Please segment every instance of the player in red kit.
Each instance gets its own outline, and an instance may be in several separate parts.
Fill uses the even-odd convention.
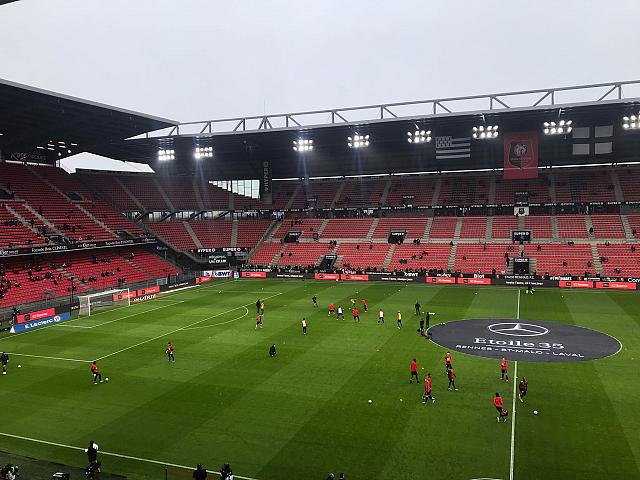
[[[501,380],[504,381],[509,382],[509,378],[507,372],[508,367],[508,363],[504,357],[503,357],[500,365],[501,367]]]
[[[452,357],[450,353],[451,352],[446,352],[445,357],[444,355],[445,367],[445,371],[448,372],[452,367]]]
[[[425,385],[423,397],[423,403],[425,403],[426,404],[429,399],[435,404],[435,400],[432,395],[431,378],[430,373],[428,373],[426,378],[425,379]]]
[[[363,310],[365,311],[363,312],[367,312],[367,303],[365,299],[363,298],[361,302]]]
[[[416,380],[416,383],[419,383],[417,369],[418,371],[418,365],[416,359],[414,358],[411,363],[410,366],[411,370],[410,383],[412,383],[414,376]]]
[[[174,352],[174,348],[171,342],[168,342],[166,352],[168,359],[169,362],[173,361],[174,363],[175,361]]]
[[[98,381],[101,383],[103,382],[101,373],[98,369],[96,361],[93,361],[91,367],[91,372],[93,376],[93,383],[97,385]]]
[[[501,396],[496,391],[493,401],[494,406],[499,414],[498,418],[497,416],[497,421],[499,422],[503,420],[506,422],[506,417],[508,413],[503,407],[503,400]]]
[[[360,321],[359,313],[358,309],[354,307],[352,312],[354,320],[358,322]]]
[[[329,307],[329,316],[333,316],[335,312],[335,306],[332,302]]]
[[[450,390],[458,391],[458,390],[455,384],[455,380],[456,376],[453,367],[449,366],[447,372],[447,376],[449,381],[448,388]]]
[[[262,323],[262,315],[260,314],[258,314],[256,318],[256,329],[261,328],[262,328],[263,324]]]

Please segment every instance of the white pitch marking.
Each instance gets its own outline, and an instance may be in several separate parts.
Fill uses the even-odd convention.
[[[126,316],[121,317],[108,321],[98,324],[90,326],[81,326],[75,325],[59,324],[60,327],[74,328],[91,329],[95,328],[115,322],[121,320],[143,314],[182,303],[185,301],[177,301],[168,305],[164,305],[151,309],[134,313]]]
[[[72,362],[87,363],[91,363],[91,361],[89,360],[84,360],[68,358],[60,357],[45,356],[37,355],[26,354],[22,353],[8,352],[9,354],[17,356],[21,356],[35,358],[46,359],[66,361]]]
[[[193,466],[188,466],[138,457],[106,451],[100,451],[101,455],[109,456],[146,463],[154,464],[172,467],[176,468],[185,469],[189,471],[193,470]],[[37,443],[80,451],[84,452],[85,448],[60,443],[47,441],[23,436],[0,432],[0,436],[22,440]],[[242,476],[234,474],[234,478],[237,478],[241,480],[258,480],[254,478]],[[213,471],[208,471],[208,472],[219,476],[219,472]]]
[[[143,341],[131,346],[124,348],[112,353],[98,358],[95,360],[102,360],[104,359],[145,344],[158,339],[175,333],[189,328],[204,322],[211,319],[234,311],[240,308],[250,306],[254,303],[249,303],[205,318],[187,325],[157,336],[147,340]],[[271,298],[281,294],[279,294],[264,298],[266,299]],[[229,321],[224,323],[230,323]]]
[[[245,313],[241,316],[235,318],[231,320],[211,325],[198,326],[186,328],[183,330],[193,330],[214,327],[231,323],[245,317],[249,314],[249,311],[245,306],[241,307],[245,309]]]
[[[514,480],[515,447],[515,435],[516,413],[516,391],[518,362],[516,360],[514,363],[513,392],[512,409],[511,441],[510,450],[510,470],[509,479]],[[517,311],[516,319],[520,320],[520,306],[521,292],[518,288]]]

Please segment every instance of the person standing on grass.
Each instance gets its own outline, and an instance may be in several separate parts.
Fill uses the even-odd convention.
[[[493,404],[497,411],[499,415],[498,414],[497,421],[499,422],[504,420],[506,423],[506,417],[509,413],[507,411],[503,409],[503,400],[501,396],[496,392],[493,400]]]
[[[329,316],[333,316],[335,313],[335,307],[334,303],[331,303],[329,307]]]
[[[420,316],[420,310],[421,306],[419,302],[417,300],[414,306],[415,308],[416,315]]]
[[[402,316],[400,311],[397,311],[397,328],[400,329],[402,325]]]
[[[449,382],[448,388],[449,390],[458,391],[458,389],[455,384],[455,380],[456,376],[452,366],[447,370],[447,374]]]
[[[166,352],[168,359],[169,362],[173,361],[174,363],[175,361],[174,352],[174,348],[171,342],[168,342]]]
[[[263,315],[264,315],[265,307],[265,305],[263,301],[262,301],[260,305],[260,314]]]
[[[342,307],[340,306],[338,306],[337,311],[336,319],[340,318],[340,319],[344,320],[344,312]]]
[[[93,361],[91,367],[91,372],[93,376],[93,383],[97,385],[98,381],[101,383],[103,382],[101,373],[98,369],[96,361]]]
[[[0,362],[2,366],[2,374],[5,375],[7,374],[7,367],[9,359],[9,357],[7,353],[6,352],[2,352],[0,356]]]
[[[318,307],[317,298],[317,297],[318,296],[314,295],[313,294],[312,301],[314,307]]]
[[[262,314],[258,314],[256,318],[256,329],[261,328],[262,328],[263,325],[262,320]]]
[[[363,298],[361,302],[362,306],[364,312],[366,312],[368,311],[367,307],[367,303],[365,299]]]
[[[524,402],[524,397],[526,396],[528,388],[528,382],[524,376],[523,376],[520,383],[519,384],[519,398],[522,403]]]
[[[500,365],[501,367],[501,381],[504,381],[509,382],[509,378],[507,372],[508,368],[508,364],[507,360],[503,357]]]
[[[354,321],[359,322],[360,322],[359,312],[357,308],[354,308],[352,312],[354,320]]]
[[[419,316],[419,332],[420,336],[424,336],[424,331],[425,333],[424,326],[424,321],[421,316],[420,318]]]
[[[270,348],[269,349],[269,354],[272,358],[276,356],[276,349],[275,344],[272,344]]]
[[[256,302],[255,307],[256,305],[256,313],[260,313],[260,308],[262,304],[261,300],[259,298]]]
[[[425,313],[425,331],[429,329],[430,325],[430,317],[431,315],[435,315],[435,312],[431,312],[427,311]]]
[[[303,334],[306,335],[307,331],[307,323],[306,318],[303,318],[301,323],[302,327]]]
[[[452,368],[452,357],[449,351],[447,351],[444,357],[445,365],[445,370],[446,372]]]
[[[428,373],[426,378],[425,379],[425,386],[423,398],[423,403],[425,403],[426,404],[429,399],[435,404],[435,400],[432,395],[431,378],[430,373]]]
[[[413,378],[415,377],[417,385],[419,383],[418,376],[418,366],[417,362],[415,358],[412,359],[410,366],[411,372],[410,379],[410,383],[413,383]]]
[[[203,466],[202,464],[198,464],[196,468],[193,473],[192,478],[195,480],[206,480],[208,475],[206,470]]]
[[[384,313],[382,309],[380,309],[378,315],[378,322],[379,324],[384,323]]]

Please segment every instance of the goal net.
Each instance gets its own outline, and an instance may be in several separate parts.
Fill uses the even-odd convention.
[[[129,288],[124,288],[120,289],[115,289],[102,292],[85,295],[79,295],[79,317],[85,317],[94,314],[98,311],[103,309],[131,305]]]

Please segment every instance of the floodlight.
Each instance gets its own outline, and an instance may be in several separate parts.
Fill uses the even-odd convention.
[[[640,115],[631,114],[633,115],[625,116],[623,118],[623,129],[627,130],[632,129],[632,130],[639,129],[640,127]]]
[[[198,159],[207,158],[212,158],[213,156],[213,147],[199,147],[199,146],[195,148],[194,155],[195,159],[200,160]]]
[[[348,137],[348,144],[349,148],[364,148],[370,146],[370,140],[369,142],[370,135],[360,135],[357,133],[352,137]]]
[[[567,134],[572,131],[572,120],[567,120],[563,119],[558,121],[547,121],[543,123],[544,128],[542,132],[546,135],[556,135]]]
[[[306,139],[300,138],[293,141],[293,150],[300,153],[309,152],[314,149],[313,140],[311,139]]]
[[[162,150],[158,150],[158,160],[161,161],[167,161],[174,160],[175,158],[175,151],[172,149],[164,149]]]
[[[431,142],[432,139],[431,134],[431,130],[417,130],[414,132],[407,132],[408,140],[409,143],[426,143]]]
[[[499,133],[498,131],[499,129],[498,125],[480,125],[482,126],[472,127],[472,137],[475,139],[490,139],[498,137]]]

